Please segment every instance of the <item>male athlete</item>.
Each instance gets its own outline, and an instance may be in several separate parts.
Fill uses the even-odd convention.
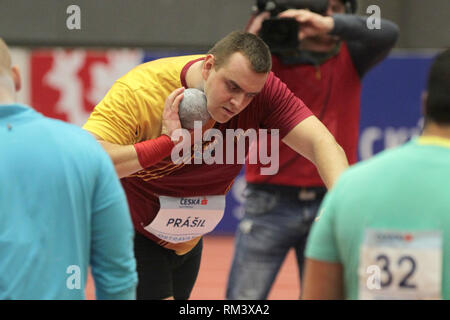
[[[450,299],[450,154],[450,49],[437,56],[430,70],[424,104],[425,125],[422,135],[400,147],[383,152],[371,159],[354,166],[344,173],[326,197],[309,236],[306,250],[305,277],[303,299]]]
[[[327,186],[331,187],[340,174],[348,165],[344,152],[326,128],[310,111],[271,71],[271,56],[268,46],[258,37],[249,33],[236,31],[223,38],[205,55],[175,57],[156,60],[138,66],[116,82],[101,102],[97,105],[84,127],[97,138],[112,158],[127,195],[133,222],[136,230],[135,249],[139,279],[137,299],[188,299],[194,284],[199,270],[202,245],[202,235],[212,230],[219,222],[224,212],[225,196],[242,167],[237,161],[224,163],[215,162],[211,164],[179,163],[172,161],[172,150],[180,141],[177,131],[181,127],[178,115],[178,106],[183,96],[183,88],[195,88],[203,90],[207,98],[207,109],[213,119],[203,129],[215,129],[222,134],[223,143],[219,145],[225,156],[235,151],[237,144],[242,143],[242,136],[228,137],[225,130],[268,128],[279,130],[279,138],[315,164]],[[204,152],[211,142],[205,140],[203,147]],[[231,141],[232,149],[225,148]],[[220,151],[216,146],[215,153]]]

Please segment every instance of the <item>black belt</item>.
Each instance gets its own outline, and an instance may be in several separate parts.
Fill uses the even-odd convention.
[[[303,201],[310,201],[323,198],[327,191],[326,187],[305,187],[287,186],[281,185],[263,184],[259,184],[247,183],[247,188],[250,190],[258,190],[268,192],[276,195],[280,197],[285,198],[295,199]]]

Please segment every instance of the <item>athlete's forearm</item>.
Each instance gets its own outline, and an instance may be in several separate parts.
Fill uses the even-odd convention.
[[[302,121],[295,127],[284,137],[283,142],[313,163],[316,167],[323,181],[329,190],[332,187],[340,175],[348,166],[347,158],[343,149],[336,141],[332,134],[328,130],[315,116],[311,116]]]
[[[169,156],[174,146],[174,144],[169,136],[165,135],[160,136],[160,137],[131,145],[119,145],[100,140],[99,141],[102,146],[110,156],[112,160],[119,178],[123,178],[140,170],[151,166],[159,162],[166,157]]]
[[[340,175],[348,166],[348,162],[344,151],[331,135],[319,140],[314,144],[313,149],[313,161],[316,166],[321,177],[328,189],[332,187],[337,180]]]
[[[134,145],[122,145],[116,144],[101,140],[98,141],[109,155],[113,162],[114,166],[119,178],[123,178],[143,169],[139,161],[137,153]]]

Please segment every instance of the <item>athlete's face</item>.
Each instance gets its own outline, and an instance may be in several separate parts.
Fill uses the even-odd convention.
[[[254,97],[262,90],[269,73],[257,73],[253,71],[247,58],[240,53],[236,52],[230,56],[227,62],[222,66],[216,69],[215,64],[215,60],[213,55],[207,55],[203,65],[202,74],[204,81],[204,91],[207,98],[207,108],[212,118],[219,123],[224,123],[228,121],[247,107]]]

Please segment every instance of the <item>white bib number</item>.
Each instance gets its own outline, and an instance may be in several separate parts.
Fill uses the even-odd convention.
[[[178,243],[187,241],[210,232],[214,229],[221,220],[223,216],[225,207],[225,195],[219,196],[195,197],[178,198],[163,196],[160,197],[160,210],[155,218],[145,229],[159,238],[171,243]]]
[[[368,229],[365,234],[365,238],[360,252],[359,273],[359,299],[441,299],[442,263],[442,234],[438,231],[426,231],[404,232],[385,230],[378,230]]]

